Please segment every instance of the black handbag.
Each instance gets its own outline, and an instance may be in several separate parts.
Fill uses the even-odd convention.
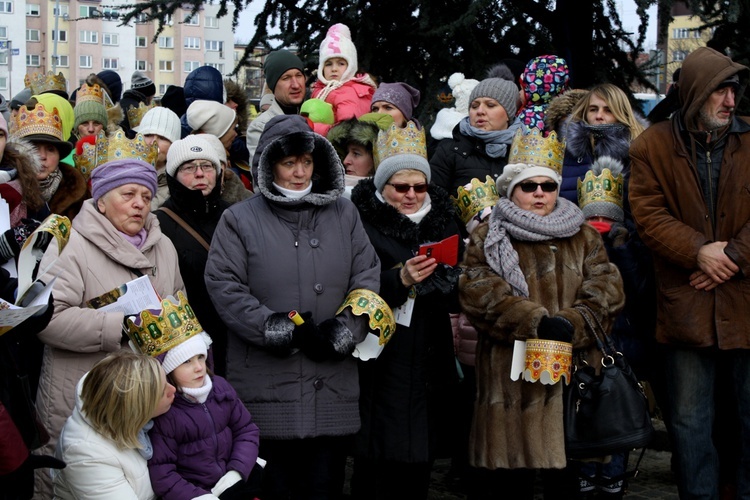
[[[579,459],[599,457],[645,447],[650,441],[654,432],[645,391],[624,357],[615,347],[613,341],[602,327],[594,312],[585,304],[579,304],[574,307],[580,312],[595,337],[597,347],[603,355],[601,371],[597,374],[595,367],[588,365],[579,354],[579,363],[572,375],[571,382],[564,390],[564,421],[566,454],[568,458]]]

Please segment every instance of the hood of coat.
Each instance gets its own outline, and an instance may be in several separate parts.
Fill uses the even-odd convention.
[[[34,145],[30,142],[24,139],[9,135],[0,165],[0,169],[5,170],[15,169],[17,173],[16,177],[21,185],[23,200],[31,211],[38,211],[44,204],[36,174],[42,169],[42,165]]]
[[[444,237],[444,230],[451,222],[457,220],[458,214],[455,206],[447,192],[442,188],[434,184],[429,185],[428,192],[430,196],[431,209],[418,225],[413,222],[394,207],[376,197],[377,190],[372,179],[366,179],[359,182],[352,191],[351,200],[359,210],[362,221],[373,226],[385,235],[410,244],[416,244],[440,240]]]
[[[569,117],[573,109],[580,100],[588,94],[588,90],[582,89],[572,89],[552,99],[546,111],[544,121],[546,130],[555,131],[560,135],[560,128],[565,120]]]
[[[678,90],[681,104],[683,120],[688,130],[698,130],[697,120],[700,110],[710,94],[714,92],[723,81],[736,74],[739,76],[739,88],[736,93],[735,102],[739,103],[742,98],[750,76],[750,68],[734,62],[728,57],[712,49],[705,47],[701,47],[692,52],[685,60],[681,69],[678,84]]]
[[[238,126],[240,131],[246,131],[248,124],[248,102],[247,95],[243,89],[234,81],[228,79],[224,81],[224,85],[226,93],[226,101],[231,100],[238,105],[236,111],[238,119]]]
[[[318,206],[329,205],[343,194],[345,184],[343,164],[331,143],[322,136],[311,131],[302,117],[295,115],[281,115],[269,121],[260,139],[258,149],[263,147],[258,166],[257,175],[253,175],[260,193],[266,198],[275,202],[292,205],[306,202]],[[312,191],[298,200],[288,198],[278,192],[273,185],[274,178],[273,167],[275,162],[286,156],[299,154],[311,151],[313,159]],[[294,126],[300,119],[308,130]]]
[[[630,143],[630,130],[627,126],[620,124],[597,125],[593,126],[581,121],[573,121],[568,119],[564,127],[566,131],[565,138],[566,150],[569,155],[576,158],[584,158],[588,157],[595,158],[605,155],[624,161],[628,159]],[[592,137],[594,141],[594,146],[592,151]]]
[[[192,102],[196,100],[211,100],[224,104],[226,101],[224,83],[221,73],[215,68],[208,66],[202,66],[192,71],[187,77],[183,86],[184,92],[184,97],[187,109]]]

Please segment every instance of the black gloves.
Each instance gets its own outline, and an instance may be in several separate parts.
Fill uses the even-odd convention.
[[[27,238],[38,228],[41,223],[33,219],[22,219],[21,224],[5,231],[0,238],[0,258],[4,263],[19,256],[21,247]]]
[[[454,267],[440,263],[429,277],[423,281],[414,285],[417,295],[424,295],[437,290],[440,294],[447,294],[451,292],[458,282],[459,277],[462,271],[460,267]]]
[[[625,245],[629,239],[629,232],[627,228],[622,224],[617,222],[612,224],[612,227],[610,231],[607,236],[611,243],[612,247],[616,248]]]
[[[314,361],[319,362],[328,360],[339,361],[344,359],[353,352],[355,346],[353,340],[353,335],[348,329],[335,318],[330,318],[318,324],[314,329],[310,330],[310,334],[302,339],[300,347],[307,357]]]
[[[541,318],[537,330],[537,334],[540,339],[571,343],[574,332],[574,327],[569,321],[562,317],[558,316],[548,317],[546,316]]]

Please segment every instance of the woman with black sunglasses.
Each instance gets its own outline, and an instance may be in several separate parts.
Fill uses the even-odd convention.
[[[386,132],[381,132],[375,148],[380,162],[373,178],[360,181],[352,192],[352,200],[359,210],[366,232],[381,261],[380,294],[398,317],[396,331],[377,359],[360,363],[360,408],[362,427],[355,440],[352,497],[361,499],[427,498],[432,462],[435,458],[450,456],[449,442],[455,438],[454,426],[458,378],[453,352],[449,311],[457,311],[457,261],[464,245],[459,245],[459,221],[453,203],[445,190],[430,183],[431,171],[427,161],[424,130],[418,129],[412,121],[404,129],[394,125]],[[453,243],[442,248],[455,251],[453,259],[444,264],[433,256],[420,255],[420,245],[443,240],[455,235]]]

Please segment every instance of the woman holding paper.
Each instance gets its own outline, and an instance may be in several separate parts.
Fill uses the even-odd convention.
[[[459,285],[462,309],[479,334],[476,356],[477,395],[469,445],[469,463],[478,470],[469,499],[496,498],[498,494],[517,499],[533,499],[535,471],[541,468],[545,486],[545,498],[577,498],[578,484],[575,473],[567,466],[563,430],[563,383],[549,385],[510,378],[514,341],[538,338],[569,342],[577,349],[590,347],[594,340],[581,315],[572,307],[579,302],[588,305],[607,330],[625,302],[621,277],[616,267],[608,261],[606,250],[596,230],[585,222],[580,209],[566,199],[558,197],[565,146],[552,134],[546,139],[536,130],[528,135],[517,134],[511,146],[509,161],[496,185],[500,198],[488,219],[471,233]]]
[[[165,297],[184,290],[175,249],[171,241],[162,234],[156,216],[150,213],[150,201],[157,187],[156,172],[153,166],[141,160],[132,158],[108,162],[95,168],[91,176],[93,198],[84,202],[81,212],[73,221],[69,242],[43,280],[47,282],[59,273],[53,288],[55,310],[52,320],[38,336],[46,345],[37,403],[40,418],[52,438],[44,449],[45,454],[53,450],[62,426],[74,410],[76,382],[97,362],[110,353],[128,347],[122,332],[124,313],[119,311],[100,311],[92,308],[89,303],[112,290],[141,276],[147,276],[159,297]],[[58,256],[56,244],[50,246],[41,263],[40,269],[46,269]],[[49,476],[37,475],[37,491],[46,492],[45,498],[51,497]]]
[[[455,403],[458,376],[454,359],[451,327],[448,312],[458,310],[457,292],[459,244],[459,219],[454,205],[445,189],[430,184],[431,172],[426,156],[424,131],[410,125],[403,129],[393,125],[377,143],[380,164],[373,178],[360,181],[352,192],[352,200],[359,210],[367,233],[381,260],[380,294],[397,315],[396,331],[377,359],[360,363],[360,405],[362,428],[356,437],[354,475],[352,482],[353,495],[357,498],[427,498],[432,462],[435,458],[450,456]],[[452,254],[444,264],[433,257],[419,254],[420,245],[433,242],[442,242],[432,246],[433,255]]]

